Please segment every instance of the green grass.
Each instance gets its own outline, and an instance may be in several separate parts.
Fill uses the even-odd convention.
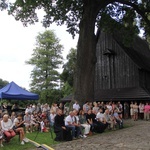
[[[40,144],[45,144],[51,147],[53,147],[53,145],[59,143],[55,141],[52,138],[53,135],[53,138],[55,138],[55,134],[53,132],[52,136],[51,136],[50,132],[46,133],[36,132],[32,132],[34,133],[30,133],[26,134],[26,137]],[[29,143],[31,142],[24,144],[26,145],[22,145],[20,144],[18,135],[17,135],[8,143],[3,143],[4,147],[2,149],[0,146],[0,150],[36,150],[36,146],[35,148],[34,144]],[[107,130],[106,128],[105,132],[104,132],[101,134],[107,133],[114,132],[116,131]],[[124,124],[124,128],[122,129],[127,128],[131,127],[132,126],[128,124]],[[117,130],[119,130],[118,128]],[[96,133],[95,135],[97,135]]]
[[[12,140],[8,143],[3,142],[4,147],[1,148],[0,146],[0,150],[34,150],[35,148],[35,146],[34,145],[30,143],[26,143],[25,145],[21,145],[19,139],[17,134],[13,139],[10,139]]]
[[[52,138],[52,137],[55,138],[55,134],[53,133],[51,138],[51,136],[50,132],[45,133],[41,132],[32,132],[34,133],[30,133],[26,134],[26,137],[29,138],[29,139],[34,141],[40,144],[45,144],[49,146],[54,145],[52,144],[56,144],[59,142],[54,141]]]
[[[18,135],[17,135],[12,139],[10,139],[12,140],[8,143],[3,142],[4,147],[2,149],[0,146],[0,150],[36,150],[36,147],[33,145],[35,144],[33,144],[29,142],[30,143],[25,143],[25,145],[21,145],[19,139]],[[51,147],[52,147],[53,144],[57,144],[58,142],[53,141],[52,137],[51,136],[50,132],[46,133],[36,132],[32,132],[34,133],[30,133],[26,134],[26,137],[40,144],[45,144]],[[53,134],[53,138],[55,138],[54,132]]]

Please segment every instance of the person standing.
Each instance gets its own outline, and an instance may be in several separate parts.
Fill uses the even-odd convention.
[[[61,104],[60,102],[58,108],[62,110],[63,112],[64,110],[64,105],[61,101]]]
[[[73,109],[79,112],[80,106],[78,103],[78,101],[74,101],[76,102],[73,104]]]
[[[88,101],[83,105],[83,109],[85,113],[86,115],[90,109],[89,102]]]
[[[129,115],[129,106],[127,102],[125,102],[124,105],[124,119],[128,119]]]
[[[132,120],[133,118],[134,113],[133,110],[133,102],[131,102],[130,107],[130,114]]]
[[[137,121],[138,119],[138,111],[139,105],[138,107],[137,102],[135,102],[135,104],[133,106],[133,117],[134,121]]]
[[[141,102],[139,105],[139,116],[142,121],[144,118],[144,104]]]
[[[150,116],[149,117],[150,113],[150,106],[147,101],[146,104],[144,107],[144,120],[148,121]]]

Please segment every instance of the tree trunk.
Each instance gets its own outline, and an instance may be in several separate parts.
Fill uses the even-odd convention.
[[[81,20],[79,28],[80,28],[78,44],[77,51],[77,66],[75,78],[74,88],[75,90],[74,99],[80,101],[78,102],[82,104],[86,101],[93,101],[94,97],[94,78],[95,74],[96,54],[96,37],[94,33],[95,27],[95,22],[98,10],[97,12],[97,7],[95,4],[95,0],[94,2],[94,4],[92,0],[86,0],[88,1],[84,6],[84,8],[83,19]]]

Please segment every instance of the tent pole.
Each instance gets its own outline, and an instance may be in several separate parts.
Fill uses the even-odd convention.
[[[1,99],[0,110],[2,113],[2,97]]]

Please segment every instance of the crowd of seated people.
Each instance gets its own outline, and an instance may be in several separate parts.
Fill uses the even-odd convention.
[[[19,134],[21,144],[24,145],[26,141],[27,143],[28,141],[28,140],[25,136],[24,129],[22,125],[25,122],[23,121],[22,120],[22,115],[20,115],[18,114],[15,118],[13,122],[12,121],[10,118],[11,117],[7,114],[4,114],[2,119],[1,119],[0,123],[1,135],[2,133],[1,137],[2,141],[1,139],[1,147],[3,147],[2,140],[3,142],[3,138],[5,138],[5,141],[8,142],[15,136],[17,135],[15,134]]]
[[[0,128],[2,132],[5,136],[8,142],[17,134],[19,134],[21,144],[25,144],[26,140],[25,135],[27,133],[31,133],[35,131],[48,132],[49,128],[53,127],[56,136],[55,139],[57,141],[67,141],[80,138],[85,138],[90,135],[94,133],[103,133],[107,129],[112,130],[116,130],[116,128],[123,128],[123,115],[126,120],[129,116],[128,112],[133,120],[138,120],[138,114],[141,119],[149,120],[150,116],[150,107],[149,103],[143,104],[142,102],[138,105],[135,103],[127,104],[129,103],[124,103],[124,105],[119,102],[85,102],[81,107],[76,100],[72,107],[72,110],[68,111],[69,109],[61,103],[59,104],[53,103],[50,107],[47,103],[45,104],[36,104],[38,105],[32,104],[28,105],[22,115],[15,112],[12,112],[10,116],[6,113],[2,116],[1,114],[1,121]],[[1,141],[2,136],[0,132],[0,144],[3,145]]]
[[[85,138],[90,135],[94,133],[101,133],[105,131],[107,129],[111,130],[115,130],[118,125],[119,130],[120,129],[123,128],[122,109],[123,107],[121,103],[119,101],[117,104],[110,102],[105,104],[102,102],[103,103],[97,102],[99,103],[94,102],[93,104],[88,102],[85,103],[82,108],[80,106],[76,100],[75,103],[73,105],[73,110],[69,112],[69,114],[65,116],[63,113],[63,111],[58,108],[58,112],[54,120],[54,131],[56,135],[55,141],[72,140],[80,138]],[[64,136],[68,135],[70,138],[70,131],[71,133],[71,138],[66,139]],[[57,119],[59,118],[63,118],[62,119]],[[61,124],[60,121],[60,120],[61,120]],[[65,131],[65,135],[64,133]]]
[[[118,124],[122,123],[121,112],[119,115],[119,108],[114,106],[110,103],[109,102],[106,106],[102,103],[95,103],[97,102],[92,103],[86,102],[83,106],[83,107],[80,106],[77,101],[73,104],[73,109],[69,113],[65,112],[65,108],[63,104],[61,102],[58,106],[56,103],[53,103],[51,107],[46,103],[47,104],[29,105],[27,106],[23,115],[19,114],[17,116],[16,112],[12,112],[10,116],[8,114],[3,116],[3,118],[1,122],[2,129],[4,134],[7,138],[8,143],[12,137],[13,138],[16,134],[19,134],[20,138],[21,144],[24,144],[26,141],[25,134],[27,133],[31,133],[35,131],[48,132],[50,127],[54,127],[54,131],[56,135],[55,141],[67,141],[80,138],[85,138],[95,132],[100,133],[104,132],[106,128],[113,129],[114,129],[116,124],[118,123]],[[9,130],[7,133],[4,129],[5,117],[10,122],[9,125]],[[116,114],[118,111],[118,115]],[[119,126],[120,128],[123,126]]]
[[[2,141],[5,140],[5,142],[10,142],[11,139],[17,135],[19,135],[19,139],[22,145],[29,141],[28,140],[25,136],[26,133],[31,133],[35,131],[48,132],[49,127],[50,123],[53,119],[54,121],[54,116],[57,114],[50,111],[50,107],[46,104],[40,105],[28,105],[25,110],[26,111],[21,113],[19,112],[11,112],[11,114],[6,110],[1,113],[0,120],[0,146],[3,147],[3,145]],[[52,115],[54,115],[53,117],[52,119]],[[53,123],[52,126],[54,123],[53,121]]]

